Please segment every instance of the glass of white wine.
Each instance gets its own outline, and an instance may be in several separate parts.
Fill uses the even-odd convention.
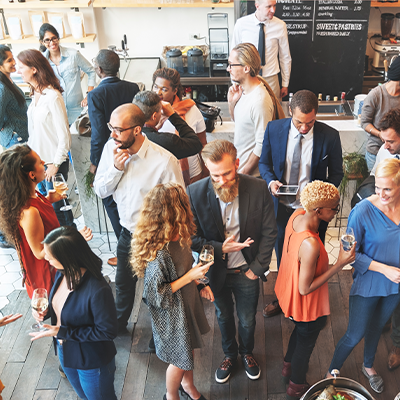
[[[53,186],[56,191],[56,192],[62,196],[67,192],[68,188],[67,184],[62,174],[61,173],[57,173],[52,177],[53,185]],[[60,208],[61,211],[68,211],[72,209],[72,205],[67,205],[67,204],[64,198],[63,200],[65,205]]]
[[[341,241],[343,246],[343,248],[345,251],[350,251],[352,248],[355,242],[355,238],[353,229],[351,227],[347,227],[346,230],[345,235],[344,233],[341,237]]]
[[[42,313],[46,311],[48,307],[48,299],[47,290],[43,288],[39,288],[34,290],[31,302],[32,309],[40,313]],[[34,332],[39,332],[45,330],[46,330],[43,326],[41,322],[37,322],[31,326],[31,330]]]
[[[199,261],[204,265],[214,261],[214,247],[210,245],[204,245],[201,252],[199,257]],[[199,279],[198,279],[201,283],[206,284],[210,283],[209,282],[209,278],[205,276],[203,278]]]

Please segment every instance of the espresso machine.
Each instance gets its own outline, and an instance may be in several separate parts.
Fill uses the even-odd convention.
[[[230,76],[226,69],[228,65],[229,47],[228,18],[228,13],[208,13],[207,17],[208,21],[209,38],[210,56],[210,76],[213,77]]]

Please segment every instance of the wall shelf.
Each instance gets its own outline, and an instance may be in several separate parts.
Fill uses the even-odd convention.
[[[376,7],[400,7],[400,2],[385,2],[371,1],[371,8]]]
[[[0,0],[0,8],[7,9],[24,9],[28,8],[33,9],[64,8],[85,8],[89,7],[93,0],[64,0],[60,1],[54,0],[47,1],[33,0],[27,0],[24,2],[20,3],[16,0],[12,4],[8,1],[4,0]]]
[[[195,0],[191,3],[182,2],[178,3],[174,0],[170,3],[156,1],[144,0],[138,0],[134,1],[130,0],[94,0],[93,7],[96,8],[104,8],[108,7],[113,8],[129,7],[136,8],[234,8],[234,2],[224,3],[213,3],[209,0],[204,1],[202,0]]]
[[[39,40],[36,36],[32,35],[24,35],[26,36],[22,39],[16,40],[12,39],[8,36],[7,35],[5,39],[0,40],[0,44],[28,44],[35,43],[39,45]],[[89,34],[85,37],[80,39],[75,39],[72,35],[68,35],[64,38],[60,39],[61,44],[62,43],[90,43],[94,41],[96,37],[96,34]]]

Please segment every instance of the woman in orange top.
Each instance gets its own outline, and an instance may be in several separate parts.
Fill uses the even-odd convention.
[[[351,251],[345,252],[341,246],[337,262],[329,267],[327,253],[318,235],[318,228],[321,221],[330,222],[338,212],[340,199],[338,189],[332,184],[320,181],[314,181],[306,185],[300,196],[300,201],[304,209],[298,209],[291,217],[286,228],[282,259],[275,288],[278,300],[284,314],[296,324],[292,333],[284,360],[282,374],[286,380],[290,380],[287,395],[291,398],[298,399],[308,390],[309,385],[306,381],[306,374],[310,357],[320,332],[325,325],[327,317],[330,313],[328,287],[327,280],[355,259],[355,246]]]

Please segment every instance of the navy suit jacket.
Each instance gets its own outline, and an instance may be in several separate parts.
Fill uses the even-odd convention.
[[[342,155],[342,151],[339,132],[333,128],[323,123],[316,121],[314,125],[313,140],[313,146],[310,181],[319,180],[331,183],[338,187],[343,177]],[[291,124],[291,118],[270,121],[266,128],[261,155],[259,163],[259,170],[262,177],[268,184],[275,179],[282,182],[286,160],[286,154],[288,137]],[[278,199],[274,197],[275,212],[278,206]]]
[[[239,209],[240,231],[240,242],[245,241],[249,237],[255,241],[250,246],[243,249],[242,253],[249,267],[255,275],[266,281],[264,273],[268,270],[277,234],[277,230],[272,200],[267,185],[261,179],[239,174]],[[210,176],[192,184],[187,187],[190,204],[197,230],[192,239],[192,249],[199,254],[206,243],[214,246],[214,263],[210,268],[207,274],[209,278],[212,291],[216,293],[222,289],[225,281],[229,253],[225,255],[222,252],[222,245],[225,240],[224,228],[219,201],[215,195]]]
[[[123,104],[132,103],[134,97],[139,91],[138,85],[132,82],[121,80],[117,77],[110,77],[102,81],[95,89],[88,93],[87,97],[89,118],[91,123],[91,144],[90,159],[91,163],[97,166],[100,160],[104,145],[108,141],[110,134],[107,124],[110,120],[111,113],[118,107]]]

